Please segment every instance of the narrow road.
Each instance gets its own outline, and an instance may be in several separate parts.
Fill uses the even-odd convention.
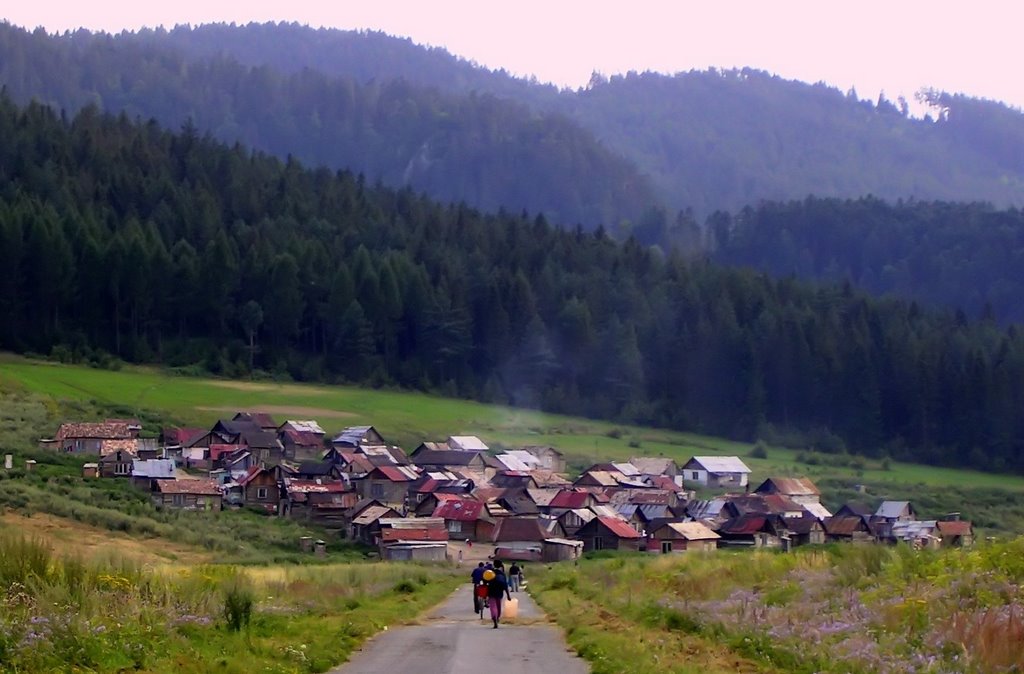
[[[470,585],[466,583],[416,625],[399,627],[380,634],[369,641],[345,664],[332,670],[329,674],[585,674],[591,671],[589,665],[569,650],[559,629],[548,622],[543,612],[525,592],[512,593],[519,601],[519,616],[515,621],[504,623],[495,630],[485,610],[485,621],[473,613]]]

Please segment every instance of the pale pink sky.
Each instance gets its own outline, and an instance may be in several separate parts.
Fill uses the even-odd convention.
[[[637,69],[673,72],[694,68],[751,66],[805,82],[825,81],[844,90],[854,85],[860,96],[873,98],[883,89],[892,100],[927,86],[999,100],[1024,108],[1024,85],[1019,48],[1024,17],[1024,4],[1013,0],[964,2],[904,0],[841,2],[708,0],[700,3],[686,0],[629,3],[519,0],[505,3],[457,0],[426,1],[364,0],[356,2],[290,0],[176,0],[172,2],[61,1],[13,0],[11,7],[0,9],[0,17],[24,27],[42,26],[52,32],[81,27],[111,31],[149,26],[220,21],[295,21],[315,26],[379,30],[438,47],[488,66],[570,87],[584,86],[594,70],[611,75]]]

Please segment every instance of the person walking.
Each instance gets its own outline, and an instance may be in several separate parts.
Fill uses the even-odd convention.
[[[483,576],[487,584],[487,598],[494,629],[498,628],[501,612],[503,598],[511,599],[504,570],[500,562],[496,562],[493,569],[485,571]]]
[[[511,592],[518,592],[519,590],[520,569],[516,562],[513,562],[508,571],[508,582]]]
[[[483,586],[484,563],[481,561],[471,574],[471,579],[473,594],[473,611],[482,617],[483,606],[485,599],[478,590]]]

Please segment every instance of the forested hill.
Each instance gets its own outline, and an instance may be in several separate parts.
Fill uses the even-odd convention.
[[[100,349],[132,360],[202,368],[237,376],[254,366],[304,379],[389,383],[556,411],[663,425],[751,439],[774,428],[803,430],[821,450],[852,449],[944,464],[1024,471],[1024,334],[892,301],[878,301],[840,287],[818,287],[692,262],[597,233],[552,228],[541,218],[483,214],[465,206],[439,204],[415,193],[370,186],[353,173],[315,170],[215,142],[187,127],[180,135],[87,109],[69,121],[39,104],[23,109],[0,97],[0,344],[2,348],[95,360]]]
[[[194,60],[170,42],[127,35],[116,37],[82,31],[58,37],[0,24],[0,83],[17,103],[38,100],[72,113],[91,102],[106,111],[156,119],[170,128],[179,128],[190,118],[197,128],[229,143],[238,141],[284,158],[292,155],[309,164],[350,169],[391,186],[411,186],[437,199],[462,201],[491,210],[542,212],[550,219],[593,228],[636,218],[657,199],[650,183],[630,162],[604,148],[591,134],[556,112],[539,112],[521,104],[487,95],[460,95],[403,79],[371,80],[307,69],[289,73],[272,67],[243,65],[228,54]]]
[[[535,110],[567,116],[653,180],[663,203],[673,210],[692,208],[700,217],[718,209],[734,210],[763,200],[801,199],[810,194],[822,197],[858,197],[870,194],[887,199],[990,201],[997,206],[1024,205],[1024,115],[1001,104],[938,92],[928,93],[936,120],[928,121],[907,117],[900,103],[883,99],[869,102],[827,86],[788,81],[757,70],[687,72],[669,76],[648,73],[604,78],[596,75],[585,90],[566,91],[479,68],[440,49],[428,49],[381,34],[307,28],[294,24],[252,24],[245,26],[212,25],[118,37],[146,44],[173,45],[194,60],[226,55],[248,64],[298,73],[305,68],[364,81],[388,82],[398,78],[462,95],[477,92],[523,103]]]
[[[719,213],[709,218],[710,239],[713,243],[713,259],[723,264],[754,267],[777,276],[795,275],[800,278],[852,283],[876,295],[890,295],[919,301],[927,306],[959,308],[972,316],[992,317],[1004,324],[1024,322],[1024,212],[1016,209],[1001,210],[979,203],[918,202],[891,204],[871,197],[852,200],[808,198],[802,201],[781,203],[764,202],[733,214]]]

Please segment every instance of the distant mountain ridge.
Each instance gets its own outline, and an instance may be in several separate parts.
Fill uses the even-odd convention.
[[[30,33],[9,25],[0,26],[0,77],[15,101],[36,97],[72,111],[92,100],[108,111],[153,117],[174,127],[190,115],[200,129],[283,156],[291,153],[308,163],[355,170],[391,185],[408,184],[441,199],[463,200],[478,208],[538,211],[559,224],[604,225],[628,234],[653,216],[650,211],[693,211],[697,218],[767,200],[802,199],[807,196],[992,202],[997,208],[1024,204],[1024,114],[1001,104],[937,92],[930,95],[938,120],[912,119],[890,101],[866,102],[827,86],[790,81],[756,70],[686,72],[671,76],[646,73],[593,79],[587,89],[565,90],[480,67],[439,48],[428,48],[381,33],[308,28],[297,24],[212,25],[105,35],[80,31],[59,36]],[[640,240],[662,243],[646,234]]]
[[[1001,104],[938,91],[928,94],[939,121],[912,119],[892,101],[865,102],[829,86],[786,80],[758,70],[694,71],[673,75],[634,73],[606,78],[595,75],[587,89],[572,91],[513,77],[503,71],[490,71],[438,48],[421,48],[410,41],[379,33],[307,28],[296,24],[252,24],[237,27],[222,24],[144,33],[138,39],[173,44],[197,58],[227,55],[251,66],[265,65],[294,73],[306,68],[365,81],[400,79],[460,94],[484,93],[524,103],[537,111],[561,113],[597,137],[607,148],[630,160],[654,182],[664,205],[674,210],[692,208],[701,216],[720,209],[736,209],[764,200],[801,199],[810,194],[822,197],[860,197],[868,194],[887,199],[989,201],[1000,207],[1024,205],[1024,114]]]

